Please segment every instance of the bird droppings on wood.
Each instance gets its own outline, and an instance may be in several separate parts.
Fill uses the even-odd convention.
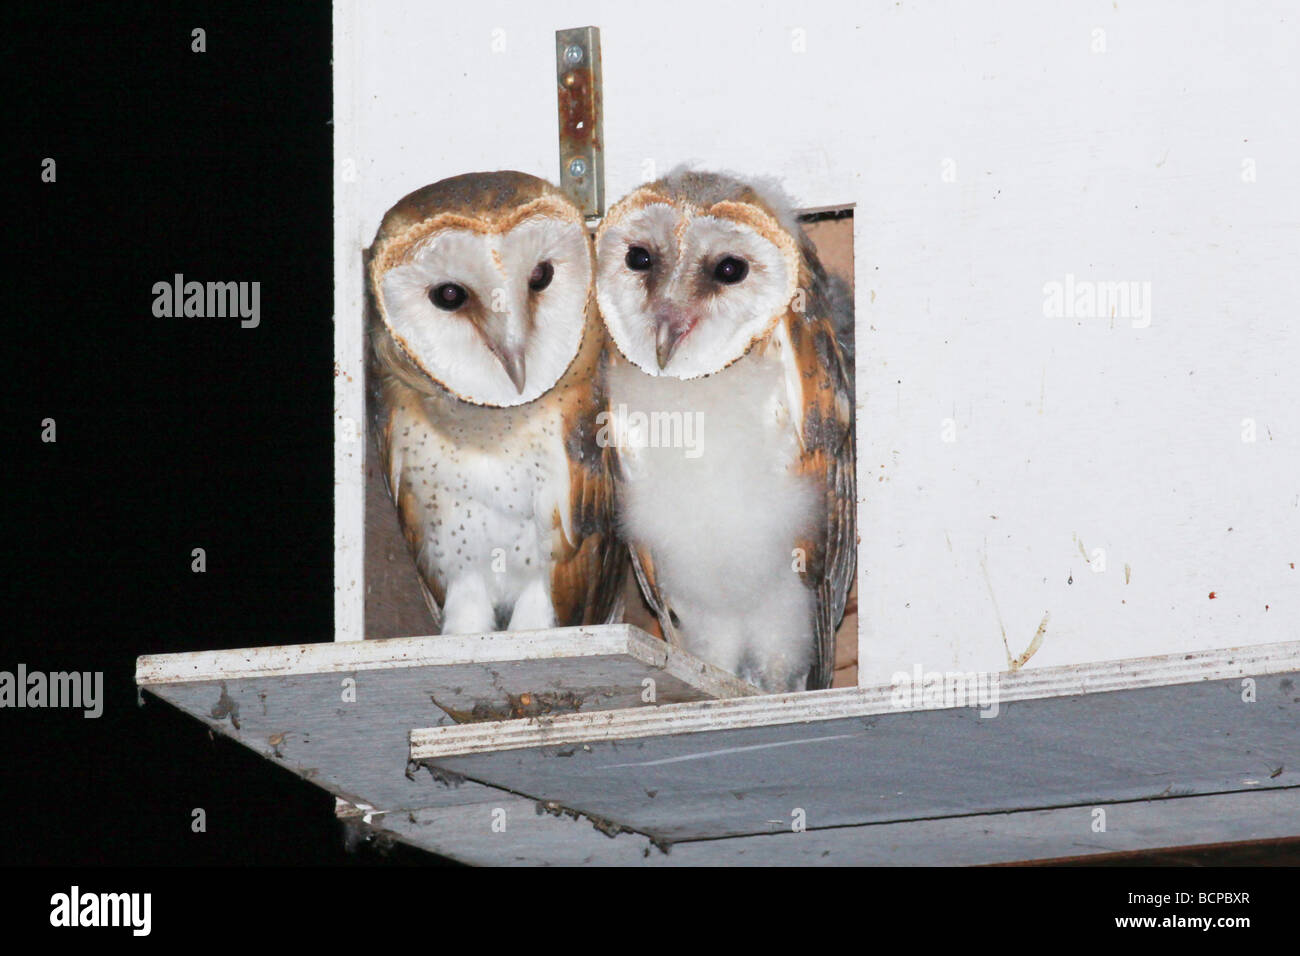
[[[425,762],[415,767],[422,766],[427,769],[430,775],[436,782],[449,789],[458,788],[466,782],[466,777],[453,771],[445,769],[431,763]],[[408,763],[408,778],[414,779],[414,772]]]
[[[484,722],[531,718],[578,712],[589,695],[582,695],[569,691],[555,692],[525,692],[515,696],[505,691],[505,703],[477,699],[470,709],[456,708],[441,702],[431,694],[429,699],[458,723]],[[604,696],[613,696],[612,692],[607,691]]]
[[[566,817],[573,820],[587,819],[592,824],[594,829],[612,839],[623,833],[645,836],[655,848],[667,856],[670,850],[670,844],[599,816],[565,806],[556,801],[536,801],[535,812],[538,816],[545,814],[561,818]]]
[[[219,721],[228,717],[236,730],[240,729],[239,714],[239,704],[229,696],[226,683],[222,681],[219,699],[210,711],[210,716]]]

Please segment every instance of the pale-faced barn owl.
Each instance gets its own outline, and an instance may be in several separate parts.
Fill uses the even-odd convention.
[[[383,218],[369,258],[371,409],[385,474],[432,613],[442,633],[469,633],[602,623],[617,618],[627,552],[615,537],[610,450],[597,446],[595,417],[605,406],[601,371],[606,339],[593,307],[591,241],[582,214],[555,186],[517,171],[460,175],[425,187],[403,198]]]
[[[769,692],[829,688],[835,659],[834,641],[856,566],[851,301],[842,285],[830,280],[780,192],[751,186],[730,176],[684,171],[640,187],[609,210],[597,234],[597,299],[616,350],[609,363],[609,425],[603,438],[617,449],[619,520],[643,591],[669,641]]]

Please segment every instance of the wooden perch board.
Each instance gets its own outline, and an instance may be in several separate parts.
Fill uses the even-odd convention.
[[[974,708],[898,710],[884,687],[628,712],[415,731],[411,756],[445,773],[516,793],[558,811],[573,811],[609,830],[629,830],[659,845],[789,832],[797,810],[810,830],[1244,791],[1278,790],[1288,794],[1295,813],[1281,824],[1287,834],[1300,830],[1300,644],[1293,644],[1003,674],[998,716],[984,720]],[[1253,680],[1254,702],[1243,700],[1243,679]]]
[[[336,643],[140,658],[138,684],[347,801],[346,813],[421,848],[469,862],[489,864],[972,864],[1295,835],[1300,829],[1300,642],[998,674],[998,715],[986,720],[975,707],[899,708],[889,685],[763,697],[627,625],[519,634]],[[525,693],[536,703],[578,694],[582,710],[455,724],[448,712],[482,716],[523,705]],[[640,702],[644,677],[656,679],[659,705]],[[355,680],[356,702],[341,699],[346,678]],[[1108,815],[1105,831],[1092,830],[1098,807]]]
[[[474,786],[441,786],[428,773],[407,774],[410,728],[470,720],[645,706],[646,681],[652,681],[658,702],[684,702],[757,693],[748,685],[626,624],[527,632],[296,645],[141,657],[137,663],[136,684],[354,805],[388,811],[471,802],[482,796]]]
[[[1093,832],[1093,807],[1080,806],[791,832],[787,829],[770,835],[681,842],[661,848],[639,834],[622,833],[611,839],[585,821],[535,811],[535,802],[499,792],[493,803],[390,814],[375,822],[404,841],[475,865],[768,866],[959,866],[1116,853],[1162,847],[1201,845],[1267,839],[1295,832],[1300,799],[1295,788],[1262,791],[1106,804],[1106,831]],[[492,828],[504,815],[506,829]]]

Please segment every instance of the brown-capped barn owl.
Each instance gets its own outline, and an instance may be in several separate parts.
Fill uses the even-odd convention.
[[[829,688],[834,664],[834,642],[856,566],[851,306],[847,291],[829,279],[779,189],[756,187],[726,175],[681,170],[632,192],[609,211],[597,233],[597,296],[603,320],[619,353],[610,356],[607,443],[616,447],[620,528],[630,547],[638,580],[669,641],[769,692]]]
[[[431,610],[442,633],[468,633],[601,623],[617,618],[627,552],[615,535],[610,449],[597,446],[595,417],[605,405],[600,372],[606,338],[595,312],[592,293],[593,247],[582,214],[558,189],[540,179],[516,171],[460,175],[411,192],[386,213],[370,250],[370,408],[386,477]]]

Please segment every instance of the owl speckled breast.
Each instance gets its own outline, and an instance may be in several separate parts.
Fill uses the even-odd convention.
[[[600,367],[605,335],[595,318],[591,290],[591,247],[581,215],[553,186],[522,173],[490,173],[453,178],[411,194],[388,213],[371,250],[371,397],[381,457],[403,531],[424,585],[426,600],[443,634],[606,622],[616,613],[625,551],[615,538],[609,454],[591,441],[602,402]]]

